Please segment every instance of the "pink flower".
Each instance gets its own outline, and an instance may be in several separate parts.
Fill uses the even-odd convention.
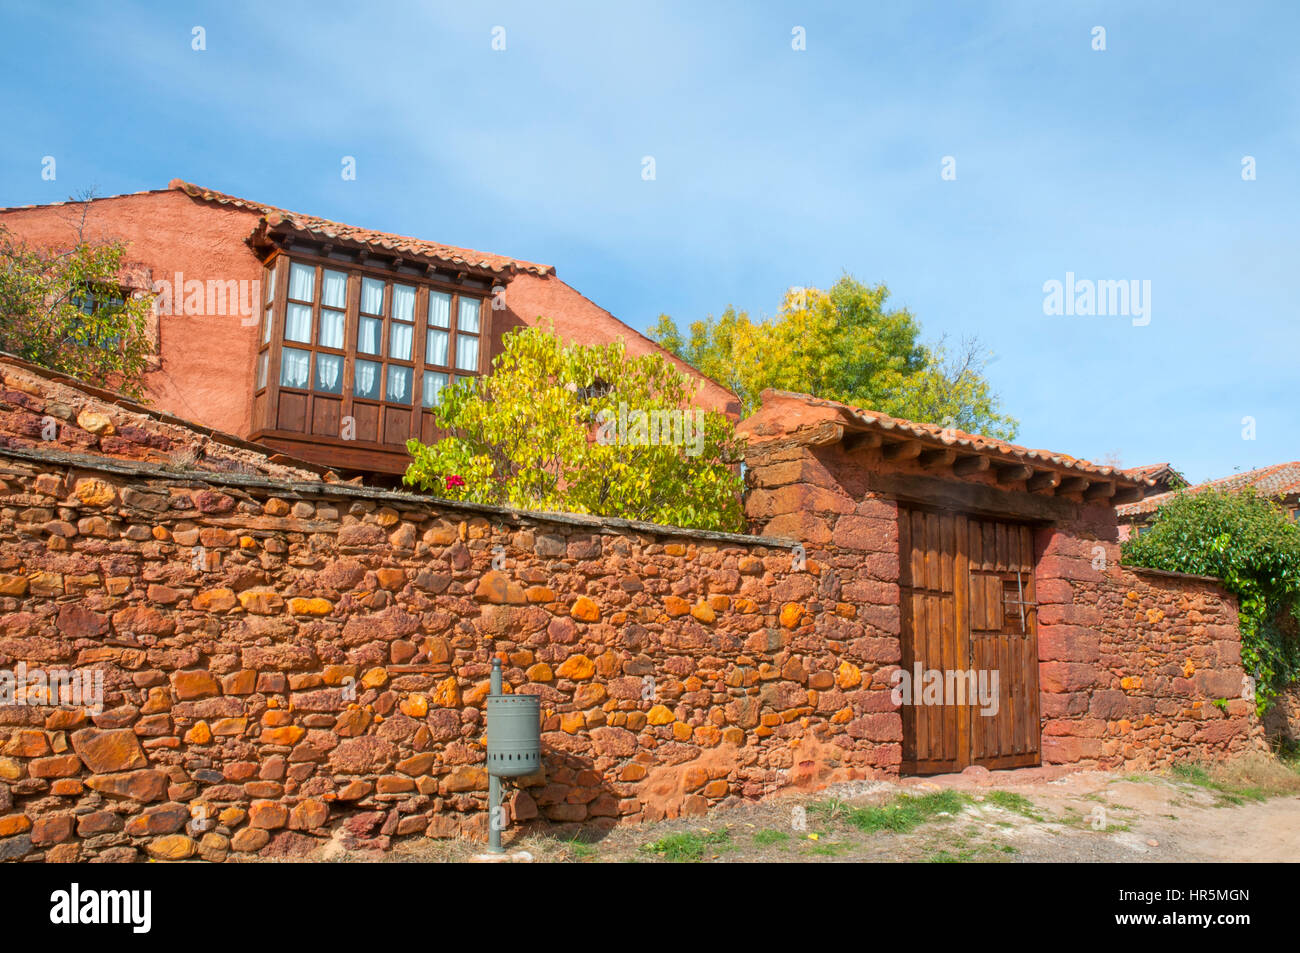
[[[448,488],[455,487],[462,487],[465,485],[465,481],[458,475],[448,475],[445,479],[445,483]]]

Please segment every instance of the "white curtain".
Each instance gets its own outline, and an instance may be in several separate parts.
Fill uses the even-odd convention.
[[[276,270],[272,267],[264,270],[265,280],[265,297],[264,304],[270,305],[274,300],[274,294]]]
[[[478,338],[458,333],[456,339],[456,368],[463,370],[477,370],[478,364]]]
[[[414,321],[415,315],[415,302],[416,292],[413,286],[394,284],[393,292],[392,316],[395,320],[406,321]]]
[[[310,343],[311,322],[312,316],[310,306],[291,303],[287,305],[285,332],[285,340],[303,343]]]
[[[408,403],[409,399],[411,369],[389,365],[387,374],[388,384],[386,399],[393,402]]]
[[[447,384],[448,376],[442,373],[426,371],[424,375],[423,400],[423,406],[428,407],[435,406],[438,402],[441,391]]]
[[[313,301],[314,281],[315,270],[313,266],[297,263],[292,263],[290,268],[288,297],[301,301]]]
[[[342,369],[342,358],[337,356],[317,354],[317,377],[316,390],[328,393],[337,393],[340,388],[340,381]]]
[[[280,382],[281,386],[305,388],[309,377],[310,352],[289,348],[285,348],[282,353],[282,368]]]
[[[269,343],[271,339],[271,331],[273,319],[273,314],[272,310],[269,306],[265,311],[263,337],[263,343]]]
[[[380,319],[363,317],[360,318],[358,329],[358,350],[362,353],[379,355],[382,324]]]
[[[459,312],[457,330],[479,333],[479,316],[481,302],[477,299],[461,297],[459,301]]]
[[[390,325],[390,342],[389,357],[400,360],[410,360],[414,325],[399,322],[395,322]]]
[[[371,278],[364,278],[362,284],[360,311],[370,314],[383,315],[384,281]]]
[[[327,307],[342,310],[346,308],[346,297],[347,277],[346,273],[329,270],[323,270],[322,304]]]
[[[429,299],[429,312],[428,321],[431,326],[445,329],[450,327],[450,315],[451,295],[443,292],[431,291]]]
[[[320,338],[319,343],[323,346],[338,349],[343,349],[344,333],[344,323],[345,317],[344,312],[322,309],[321,314]]]
[[[377,397],[377,380],[379,365],[368,361],[357,361],[355,369],[355,381],[354,392],[356,396],[365,397]]]
[[[263,351],[259,356],[257,362],[256,385],[256,389],[261,389],[265,387],[267,382],[267,370],[269,359],[269,352]]]
[[[435,366],[448,366],[448,344],[449,336],[448,332],[430,328],[426,344],[426,363]]]

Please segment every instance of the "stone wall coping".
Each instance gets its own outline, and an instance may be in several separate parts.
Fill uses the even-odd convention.
[[[320,481],[279,481],[253,475],[202,470],[179,470],[156,465],[56,450],[35,451],[17,447],[0,447],[0,457],[122,476],[191,484],[195,483],[270,491],[279,495],[327,497],[378,501],[408,506],[433,507],[522,521],[526,520],[587,528],[607,532],[628,532],[695,539],[713,542],[791,549],[799,545],[798,541],[784,538],[671,526],[636,520],[580,514],[523,510],[502,506],[443,499],[427,495],[362,486],[348,483]]]
[[[1215,584],[1227,591],[1223,581],[1220,577],[1171,571],[1148,567],[1121,563],[1121,568],[1141,574],[1147,574],[1164,577],[1201,581]]]

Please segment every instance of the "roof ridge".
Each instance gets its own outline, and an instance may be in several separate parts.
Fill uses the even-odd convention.
[[[376,244],[387,247],[400,247],[446,260],[462,260],[468,263],[482,263],[497,271],[509,266],[543,276],[556,274],[554,266],[506,255],[484,252],[462,246],[451,245],[428,239],[349,224],[308,213],[303,213],[243,198],[195,184],[179,178],[173,178],[167,188],[177,190],[198,200],[250,209],[268,217],[277,215],[290,224],[309,231],[321,231],[329,233],[353,233],[341,237],[352,237],[366,244]]]

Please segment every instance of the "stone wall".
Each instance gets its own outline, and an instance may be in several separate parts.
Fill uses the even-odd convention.
[[[579,517],[546,519],[334,484],[287,484],[122,464],[97,469],[59,462],[60,452],[0,451],[0,669],[102,671],[105,695],[102,713],[35,695],[0,708],[0,858],[131,859],[141,856],[223,858],[230,852],[303,853],[331,833],[357,845],[385,847],[393,836],[480,834],[484,825],[483,705],[492,653],[504,655],[509,689],[541,696],[546,770],[512,794],[517,821],[638,820],[692,813],[783,786],[867,775],[894,760],[897,715],[883,712],[873,673],[896,650],[885,634],[893,617],[869,602],[881,582],[832,594],[834,574],[816,559],[798,560],[779,541],[702,534]]]
[[[1236,600],[1215,579],[1122,567],[1113,519],[1079,519],[1038,531],[1041,556],[1036,575],[1038,597],[1041,710],[1043,721],[1042,755],[1045,763],[1074,763],[1141,768],[1163,766],[1180,759],[1215,757],[1263,747],[1263,733],[1251,701],[1242,697],[1243,682]]]

